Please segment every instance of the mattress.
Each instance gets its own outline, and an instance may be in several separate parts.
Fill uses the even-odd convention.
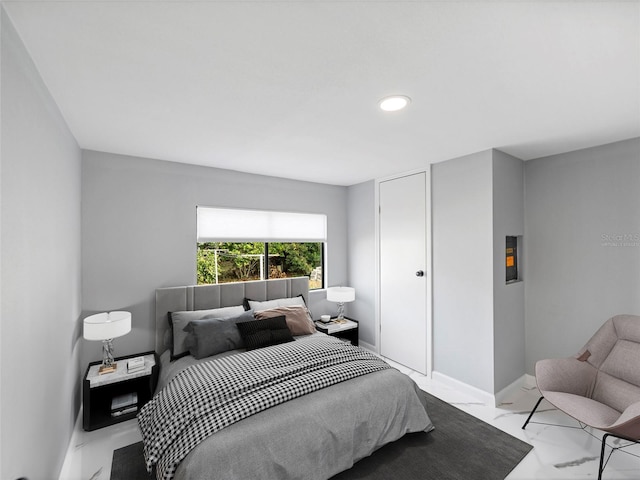
[[[392,368],[386,368],[328,386],[261,411],[228,426],[208,436],[193,448],[178,466],[173,477],[178,480],[253,479],[326,479],[350,467],[382,446],[398,439],[408,432],[429,431],[434,428],[426,410],[424,395],[409,377]],[[240,354],[242,350],[233,350],[200,361],[189,355],[170,363],[168,351],[161,356],[161,368],[157,391],[161,391],[184,369],[200,363]],[[326,339],[332,343],[337,340],[320,333],[296,338],[296,341]]]

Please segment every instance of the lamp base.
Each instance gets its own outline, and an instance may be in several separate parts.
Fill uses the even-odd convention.
[[[101,365],[98,371],[98,374],[101,375],[115,372],[117,369],[117,363],[114,363],[109,366],[105,365]]]

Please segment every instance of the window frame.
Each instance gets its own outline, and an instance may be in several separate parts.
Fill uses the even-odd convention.
[[[269,247],[269,243],[294,244],[300,244],[311,243],[319,245],[320,252],[320,259],[321,279],[320,286],[312,288],[311,283],[312,279],[308,273],[310,285],[309,290],[314,291],[325,289],[327,285],[326,278],[326,250],[327,246],[326,242],[269,242],[263,241],[245,242],[207,241],[205,242],[196,242],[196,262],[195,266],[196,284],[201,285],[213,285],[225,283],[239,283],[248,280],[237,280],[231,281],[204,283],[200,283],[200,276],[198,259],[199,257],[200,245],[208,243],[231,243],[236,244],[255,243],[259,243],[263,245],[263,250],[261,255],[264,257],[260,262],[260,270],[263,276],[262,280],[266,280],[271,279]]]

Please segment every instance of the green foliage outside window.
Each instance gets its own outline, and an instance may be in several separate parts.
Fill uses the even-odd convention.
[[[305,276],[310,276],[310,289],[322,288],[322,243],[274,243],[248,242],[243,243],[223,242],[198,243],[197,254],[197,284],[204,284],[224,283],[271,278],[279,278]],[[266,245],[269,253],[268,270],[264,258]]]

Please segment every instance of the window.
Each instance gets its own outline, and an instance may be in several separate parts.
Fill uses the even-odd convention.
[[[225,209],[205,207],[197,207],[198,236],[197,255],[197,284],[212,284],[264,279],[304,276],[310,276],[310,289],[324,288],[324,244],[326,240],[326,215],[264,211]]]

